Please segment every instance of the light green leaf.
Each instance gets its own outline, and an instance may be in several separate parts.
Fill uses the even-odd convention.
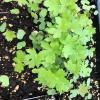
[[[39,14],[41,18],[42,17],[45,17],[47,13],[47,10],[46,9],[42,9]]]
[[[73,52],[73,48],[72,45],[67,44],[67,46],[66,44],[62,50],[62,52],[65,58],[67,58],[71,55],[72,55],[74,51]]]
[[[19,39],[23,39],[24,35],[26,34],[24,30],[20,29],[19,29],[17,33],[17,38]]]
[[[29,48],[31,49],[27,49],[26,51],[28,54],[27,53],[24,60],[24,64],[29,66],[29,68],[34,68],[38,59],[37,58],[37,54],[34,48]]]
[[[16,52],[16,56],[13,60],[15,63],[15,69],[14,70],[20,73],[24,70],[24,62],[23,64],[25,57],[26,54],[21,50],[19,50]]]
[[[61,36],[61,30],[54,28],[50,27],[52,28],[47,28],[46,31],[50,34],[52,34],[54,38],[60,38]]]
[[[70,91],[71,95],[70,93],[70,99],[71,99],[77,96],[78,94],[78,93],[77,89],[72,90]]]
[[[4,22],[4,23],[0,25],[0,32],[4,32],[5,31],[7,26],[6,22]]]
[[[47,92],[48,95],[55,95],[56,93],[57,92],[53,89],[49,89]]]
[[[87,65],[83,64],[82,63],[80,74],[80,76],[85,77],[91,76],[90,75],[90,74],[92,70],[91,68],[87,67]]]
[[[28,4],[27,0],[14,0],[12,1],[17,1],[20,6]]]
[[[7,40],[9,42],[10,42],[15,38],[16,38],[15,32],[10,30],[5,30],[7,31],[3,33],[3,34]]]
[[[37,4],[30,2],[28,5],[28,6],[31,10],[32,11],[37,11],[38,9],[38,4]]]
[[[39,25],[39,29],[42,30],[44,30],[46,25],[46,23],[44,21],[40,23],[42,24]]]
[[[94,13],[94,15],[98,15],[98,11],[96,10]]]
[[[60,0],[45,0],[44,4],[47,8],[48,6],[48,10],[51,11],[49,12],[55,16],[57,16],[59,12],[60,8]]]
[[[64,71],[61,69],[60,68],[57,72],[53,73],[51,70],[47,70],[43,68],[38,68],[40,69],[33,69],[32,72],[34,73],[38,73],[38,79],[37,77],[36,81],[39,81],[40,85],[41,83],[45,86],[49,86],[47,87],[51,89],[56,88],[57,91],[61,93],[63,93],[65,90],[67,92],[70,87],[71,87],[69,82],[65,77]]]
[[[18,42],[17,47],[17,49],[21,49],[26,46],[26,44],[23,40],[23,42]]]
[[[5,75],[1,75],[0,78],[0,82],[1,82],[3,87],[5,87],[9,86],[9,77]]]
[[[92,100],[90,99],[92,99],[92,94],[89,93],[88,95],[88,99]]]
[[[82,97],[86,96],[84,95],[88,93],[88,88],[84,82],[83,84],[80,84],[78,91],[78,95],[79,93]]]
[[[74,76],[75,76],[79,75],[81,67],[79,62],[77,63],[75,63],[70,60],[69,59],[68,63],[65,63],[65,65],[66,69],[71,73],[69,74],[74,74]]]
[[[17,63],[16,63],[14,71],[19,72],[17,73],[21,73],[24,69],[24,64],[21,62]]]
[[[47,49],[51,48],[48,42],[43,41],[41,42],[41,46],[43,49]]]
[[[10,9],[11,14],[19,14],[20,13],[19,9],[15,8],[11,10]]]

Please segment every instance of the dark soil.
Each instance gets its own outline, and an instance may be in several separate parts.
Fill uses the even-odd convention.
[[[47,98],[51,98],[46,95],[46,90],[41,89],[41,85],[40,85],[32,80],[37,76],[31,73],[31,69],[29,69],[26,67],[24,71],[21,74],[14,72],[14,64],[12,59],[14,58],[16,49],[16,45],[18,41],[18,40],[15,39],[15,40],[11,42],[7,42],[4,38],[1,32],[0,35],[0,75],[5,74],[9,76],[10,80],[10,85],[8,88],[4,88],[0,87],[0,100],[25,100],[23,99],[29,100],[27,99],[29,98],[33,98],[35,99],[28,99],[30,100],[50,100]],[[24,39],[26,41],[27,45],[27,47],[29,47],[31,46],[31,42],[29,41],[28,36],[32,30],[38,30],[38,25],[34,24],[30,14],[28,13],[26,8],[25,7],[21,8],[15,3],[2,3],[0,0],[0,24],[3,22],[7,22],[7,28],[8,28],[17,32],[18,28],[23,29],[26,31],[27,35]],[[91,75],[91,79],[92,77],[93,81],[92,85],[93,87],[91,91],[94,95],[92,99],[93,100],[100,100],[98,96],[99,96],[99,92],[100,92],[98,88],[97,87],[98,83],[100,80],[100,75],[99,77],[100,69],[100,46],[100,33],[98,29],[98,16],[93,16],[93,19],[94,25],[97,29],[97,33],[95,37],[94,35],[94,40],[98,41],[97,42],[96,46],[97,50],[97,67],[94,68],[92,73]],[[21,13],[20,14],[16,16],[17,15],[11,15],[8,11],[15,7],[17,7],[19,8]],[[52,100],[68,100],[67,95],[65,94],[61,95],[55,95]],[[84,99],[78,96],[77,98],[73,99],[74,100],[84,100]],[[98,38],[95,38],[96,37]],[[94,59],[93,60],[94,62]]]

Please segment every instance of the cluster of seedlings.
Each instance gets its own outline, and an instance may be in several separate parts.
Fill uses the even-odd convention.
[[[0,34],[2,34],[6,40],[6,41],[10,43],[11,42],[17,40],[15,56],[12,60],[13,60],[14,71],[20,73],[22,73],[27,66],[35,76],[36,74],[37,76],[34,80],[34,81],[40,83],[38,84],[42,84],[42,88],[46,89],[48,95],[54,95],[60,93],[60,94],[67,93],[68,93],[68,98],[71,99],[77,96],[78,95],[82,96],[85,100],[91,99],[92,95],[90,91],[91,87],[91,81],[90,77],[92,70],[93,67],[95,66],[91,60],[94,57],[95,49],[92,45],[94,45],[93,35],[95,34],[95,28],[93,27],[93,23],[91,19],[91,14],[93,14],[92,10],[95,10],[95,6],[90,4],[89,0],[81,0],[80,4],[78,4],[78,0],[4,0],[3,3],[16,3],[21,7],[26,7],[26,8],[28,12],[31,16],[34,24],[35,29],[28,33],[23,29],[19,28],[18,27],[17,31],[12,30],[7,27],[8,26],[6,22],[3,22],[0,26]],[[2,86],[6,87],[7,86],[9,85],[9,78],[5,75],[1,75],[0,78],[0,82],[2,82]],[[7,12],[17,16],[21,13],[19,8],[16,7]],[[96,16],[97,12],[97,11],[93,12]],[[31,42],[28,45],[27,40]],[[91,45],[89,45],[89,42],[91,42]]]

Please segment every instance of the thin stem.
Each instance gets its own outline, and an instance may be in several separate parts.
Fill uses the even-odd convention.
[[[0,14],[8,14],[10,12],[0,12]]]
[[[41,98],[46,96],[48,95],[41,95],[43,96],[32,97],[34,98],[22,99],[25,100],[31,100]]]

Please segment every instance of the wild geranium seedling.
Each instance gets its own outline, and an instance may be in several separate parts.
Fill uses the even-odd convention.
[[[43,39],[43,32],[39,31],[41,32],[35,31],[33,31],[33,33],[32,31],[29,37],[29,38],[32,42],[34,48],[39,50],[40,48],[41,50],[40,44],[41,46],[41,42]]]
[[[38,73],[38,79],[37,77],[36,81],[39,81],[40,85],[41,83],[45,86],[47,86],[51,89],[56,88],[56,89],[59,93],[63,93],[63,91],[67,91],[66,92],[71,88],[71,83],[70,85],[69,79],[68,81],[65,77],[65,74],[63,70],[61,69],[60,69],[56,72],[54,73],[50,70],[46,70],[45,68],[41,68],[39,69],[33,69],[33,73]]]
[[[16,38],[15,32],[7,29],[6,32],[3,33],[3,35],[4,35],[6,40],[9,42],[10,42],[15,38]]]
[[[78,94],[80,94],[83,98],[87,92],[88,94],[88,85],[87,87],[85,83],[82,84],[81,83],[78,90]]]
[[[23,50],[18,50],[16,53],[16,57],[13,59],[15,63],[15,71],[19,72],[20,74],[24,69],[24,63],[23,63],[25,55],[25,52],[21,51]]]
[[[25,55],[24,62],[25,65],[28,65],[29,68],[34,68],[36,65],[38,68],[41,63],[42,58],[42,54],[40,53],[37,54],[36,50],[33,48],[28,49],[26,50],[27,54]]]

